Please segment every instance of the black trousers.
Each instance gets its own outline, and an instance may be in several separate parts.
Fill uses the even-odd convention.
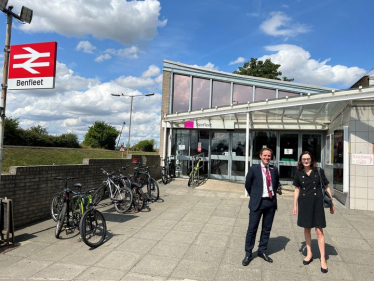
[[[256,236],[257,230],[262,216],[262,227],[260,241],[258,248],[258,254],[266,253],[268,243],[272,226],[276,208],[275,200],[272,200],[268,198],[262,198],[260,206],[256,211],[250,211],[249,218],[249,223],[246,237],[245,248],[246,255],[252,256],[252,251],[254,247]]]

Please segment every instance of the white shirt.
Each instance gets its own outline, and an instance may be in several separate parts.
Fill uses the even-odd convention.
[[[264,197],[268,198],[269,196],[267,187],[266,174],[266,167],[261,161],[261,168],[263,177],[263,192],[262,196],[264,199]],[[269,188],[272,193],[273,197],[274,195],[274,194],[272,186],[272,181]],[[270,174],[270,168],[268,165],[269,171]]]

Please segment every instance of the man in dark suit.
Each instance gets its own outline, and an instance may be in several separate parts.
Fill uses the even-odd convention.
[[[250,211],[249,218],[249,223],[246,237],[245,248],[245,257],[242,262],[243,266],[247,266],[252,261],[252,251],[254,247],[256,235],[260,220],[263,218],[260,242],[258,248],[258,256],[268,262],[274,262],[271,258],[267,256],[266,252],[275,213],[277,206],[277,200],[276,195],[279,184],[279,176],[277,168],[269,165],[271,159],[273,154],[271,148],[263,148],[260,152],[261,163],[250,167],[246,177],[245,187],[250,197],[249,206]]]

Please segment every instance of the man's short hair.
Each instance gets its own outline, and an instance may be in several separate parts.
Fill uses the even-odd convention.
[[[271,155],[272,158],[273,154],[273,153],[272,149],[265,147],[260,150],[260,155],[264,154],[263,153],[263,151],[270,151]]]

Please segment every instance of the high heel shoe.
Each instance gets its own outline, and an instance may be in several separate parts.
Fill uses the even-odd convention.
[[[309,265],[313,260],[313,257],[311,257],[311,259],[307,261],[308,260],[303,260],[303,264],[305,265]]]
[[[323,268],[321,264],[321,272],[324,273],[328,273],[328,267],[324,268]]]

